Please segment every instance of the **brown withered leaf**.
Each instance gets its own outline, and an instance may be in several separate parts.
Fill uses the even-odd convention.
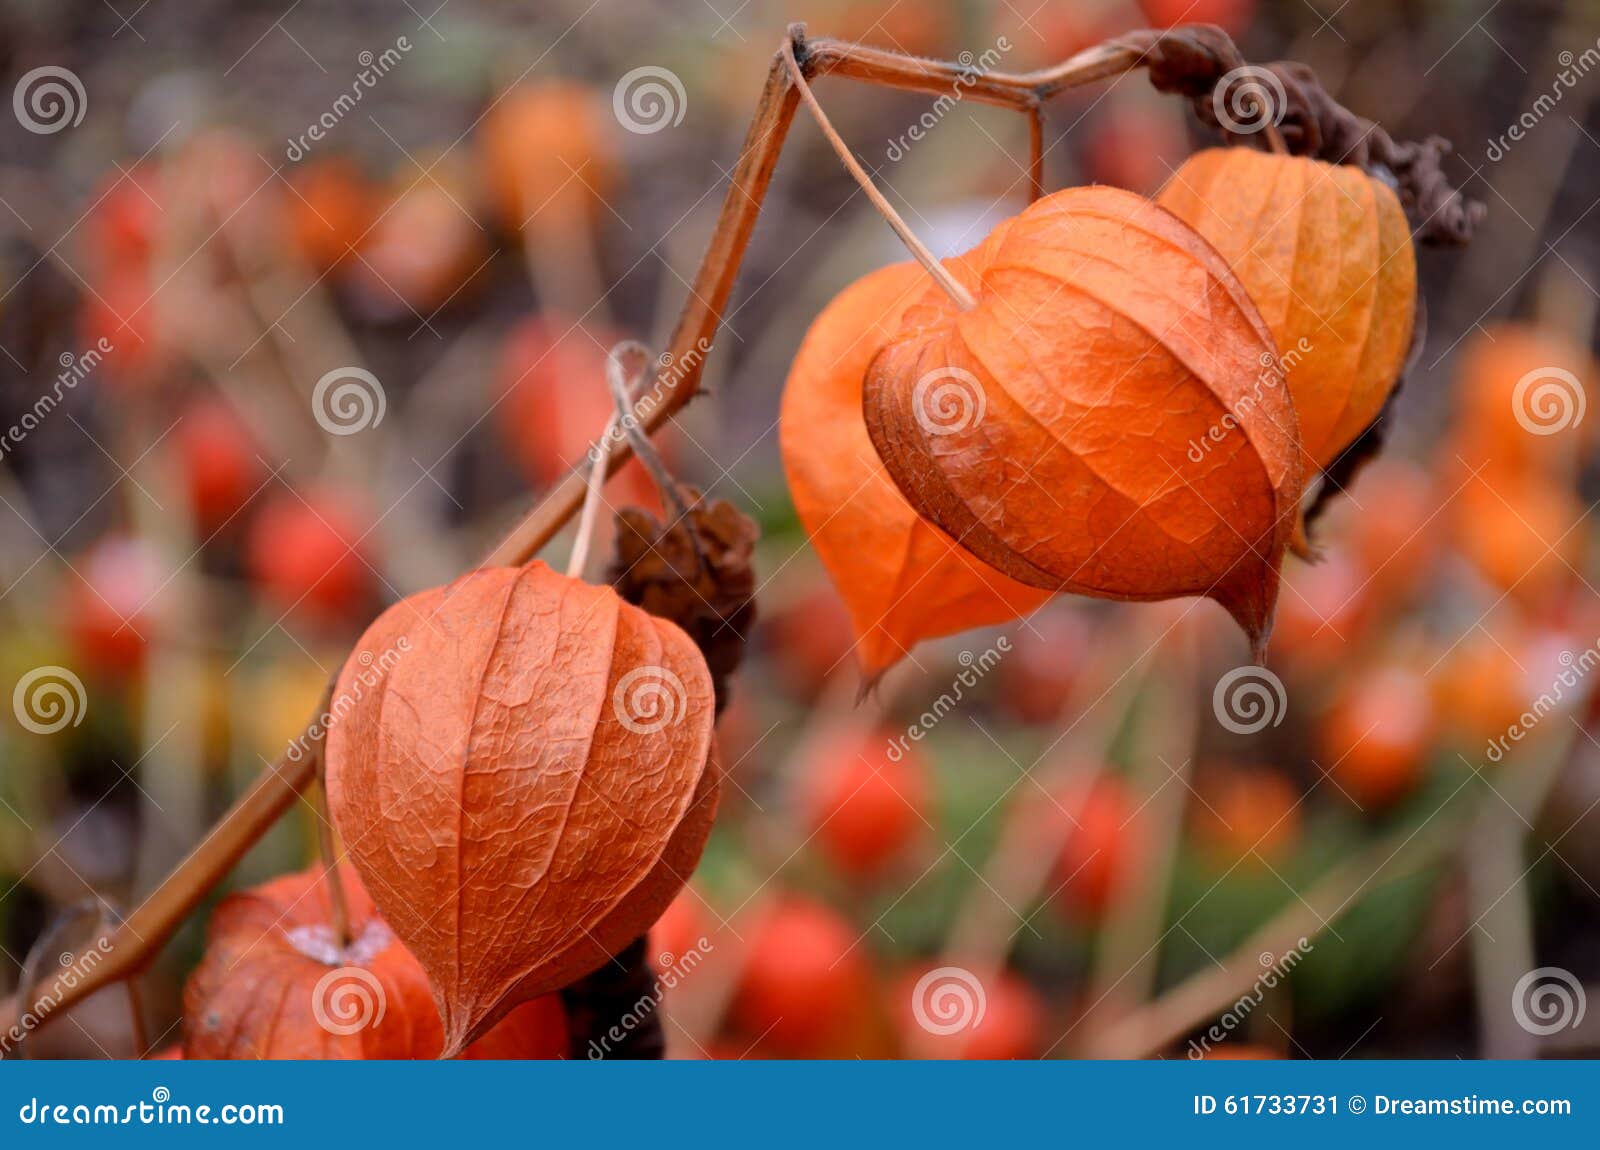
[[[726,704],[729,678],[741,662],[747,638],[756,618],[755,581],[752,560],[760,528],[725,499],[705,500],[697,489],[685,486],[679,489],[689,509],[685,515],[664,520],[641,508],[625,508],[617,513],[617,554],[606,575],[623,599],[681,627],[700,648],[712,676],[718,714]]]

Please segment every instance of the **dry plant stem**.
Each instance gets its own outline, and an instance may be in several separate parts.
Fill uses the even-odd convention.
[[[1592,691],[1577,706],[1585,721],[1560,730],[1522,774],[1502,774],[1495,782],[1500,793],[1476,802],[1452,801],[1419,827],[1400,827],[1329,870],[1312,887],[1238,946],[1219,966],[1209,967],[1166,992],[1162,997],[1086,1039],[1079,1053],[1090,1058],[1147,1058],[1210,1020],[1251,989],[1264,970],[1260,955],[1272,954],[1276,964],[1304,938],[1313,939],[1354,905],[1377,884],[1410,874],[1437,862],[1462,843],[1485,813],[1508,803],[1525,819],[1533,818],[1554,780],[1577,755],[1590,754],[1590,731],[1596,724]]]
[[[586,568],[594,537],[606,474],[604,450],[592,450],[593,461],[588,471],[587,486],[572,550],[565,574],[570,578],[581,579]],[[633,405],[633,391],[629,376],[622,367],[621,360],[624,355],[630,355],[648,362],[649,350],[636,341],[628,340],[616,345],[609,351],[606,366],[607,387],[616,409],[604,426],[600,443],[607,444],[614,438],[619,428],[624,426]],[[649,450],[640,453],[641,458],[648,458]],[[660,459],[653,461],[660,468]]]
[[[967,290],[943,266],[932,252],[914,233],[879,190],[832,125],[812,91],[794,55],[793,39],[784,41],[783,57],[791,77],[808,109],[841,162],[914,257],[930,274],[944,291],[964,310],[970,311],[976,307],[976,302]]]
[[[789,63],[790,56],[804,79],[833,74],[900,88],[937,94],[960,78],[966,96],[983,102],[1026,110],[1060,90],[1116,75],[1139,65],[1151,40],[1132,36],[1082,52],[1055,68],[1024,74],[974,73],[955,64],[908,57],[838,40],[805,41],[802,27],[792,26],[767,76],[714,231],[669,346],[671,368],[662,368],[651,391],[635,406],[634,417],[645,433],[654,433],[692,399],[801,96]],[[93,972],[70,987],[58,976],[27,1005],[30,1010],[41,1001],[57,1012],[144,968],[178,927],[295,800],[320,770],[324,741],[308,729],[298,760],[285,755],[269,767],[184,861],[109,938],[106,956]],[[584,475],[570,474],[485,557],[484,566],[521,565],[535,556],[576,514],[588,488]],[[633,454],[627,441],[603,445],[608,476]],[[23,1009],[16,995],[0,1001],[0,1032],[15,1024]],[[316,714],[326,712],[330,696],[325,693]]]
[[[1159,950],[1188,800],[1198,725],[1194,701],[1200,694],[1192,633],[1180,626],[1168,644],[1174,671],[1152,685],[1150,711],[1163,717],[1159,724],[1146,724],[1131,755],[1133,785],[1140,796],[1148,796],[1138,816],[1151,830],[1149,856],[1137,875],[1129,875],[1102,923],[1089,992],[1088,1025],[1120,1015],[1151,997],[1157,980]]]
[[[1470,823],[1460,810],[1440,814],[1420,832],[1408,827],[1396,831],[1336,865],[1297,899],[1243,942],[1217,966],[1210,966],[1171,989],[1157,1000],[1097,1032],[1087,1029],[1082,1049],[1074,1052],[1085,1057],[1121,1059],[1149,1057],[1201,1026],[1247,992],[1270,966],[1264,966],[1260,956],[1270,954],[1275,966],[1289,952],[1299,950],[1300,938],[1312,939],[1359,900],[1379,879],[1388,880],[1413,872],[1440,859]]]
[[[1526,1060],[1538,1057],[1536,1036],[1522,1026],[1504,1004],[1514,1000],[1515,981],[1536,966],[1531,911],[1522,879],[1524,874],[1523,825],[1515,814],[1504,808],[1484,812],[1469,838],[1471,847],[1462,851],[1472,925],[1470,932],[1471,962],[1479,1019],[1479,1051],[1482,1058]]]
[[[334,830],[326,797],[325,779],[319,779],[324,785],[319,789],[315,807],[318,847],[323,869],[323,880],[327,887],[333,931],[340,951],[349,947],[353,937],[347,895],[339,872]]]
[[[572,548],[565,574],[568,578],[581,579],[586,568],[602,500],[602,493],[606,477],[606,458],[604,453],[596,453],[587,475],[587,484]],[[619,423],[618,416],[612,415],[606,422],[602,435],[602,442],[609,442],[615,434]]]
[[[1023,785],[1006,814],[998,845],[983,869],[984,875],[956,916],[944,951],[951,963],[987,970],[1003,968],[1016,935],[1015,916],[1040,899],[1072,827],[1051,808],[1060,793],[1083,793],[1092,787],[1103,768],[1109,746],[1118,735],[1158,656],[1149,647],[1149,634],[1140,627],[1130,641],[1094,645],[1106,653],[1087,668],[1074,686],[1062,713],[1080,716],[1062,737],[1045,764]]]
[[[1028,111],[1030,150],[1029,176],[1030,184],[1030,203],[1035,202],[1044,195],[1043,119],[1042,105],[1035,103]]]

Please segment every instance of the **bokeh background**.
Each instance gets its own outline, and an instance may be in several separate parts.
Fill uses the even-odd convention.
[[[661,349],[692,278],[784,24],[942,58],[998,48],[998,68],[1022,72],[1147,22],[1216,21],[1252,59],[1308,62],[1340,101],[1404,139],[1439,133],[1458,145],[1449,174],[1490,212],[1471,248],[1420,252],[1429,332],[1393,417],[1388,448],[1321,525],[1322,563],[1292,563],[1259,706],[1241,719],[1213,698],[1247,652],[1214,605],[1053,602],[1020,623],[921,646],[859,706],[849,622],[794,518],[778,457],[775,414],[788,365],[810,320],[843,285],[904,253],[802,113],[796,120],[696,401],[661,438],[674,471],[759,520],[759,623],[720,733],[731,784],[705,861],[650,943],[672,985],[660,1010],[678,1057],[1555,1056],[1596,1053],[1600,1024],[1577,1007],[1600,972],[1600,745],[1587,722],[1600,615],[1590,520],[1594,416],[1582,420],[1600,282],[1600,4],[1300,0],[783,0],[15,1],[0,4],[0,73],[10,94],[37,67],[66,68],[82,85],[70,118],[33,131],[16,103],[0,119],[0,426],[16,428],[47,393],[59,400],[0,456],[0,687],[11,693],[40,668],[66,669],[83,689],[65,726],[0,707],[0,991],[14,989],[28,955],[68,906],[133,907],[300,729],[362,626],[384,602],[452,577],[581,457],[609,410],[599,372],[605,349],[626,335]],[[823,79],[818,95],[893,202],[938,252],[962,251],[1026,202],[1027,125],[1009,112],[964,102],[910,147],[893,147],[932,101]],[[1056,99],[1045,122],[1047,187],[1098,181],[1153,193],[1206,137],[1185,107],[1133,75]],[[36,1056],[131,1057],[166,1049],[180,1036],[181,986],[204,946],[202,911],[140,980],[140,1028],[119,993],[99,995],[31,1045]],[[294,810],[231,876],[235,889],[304,867],[316,856],[314,807]],[[1578,379],[1560,428],[1528,428],[1512,396],[1519,379],[1552,367]],[[331,433],[314,386],[355,366],[372,378],[356,434]],[[614,102],[624,76],[643,66],[671,73],[666,118]],[[607,489],[615,505],[653,497],[631,469]]]

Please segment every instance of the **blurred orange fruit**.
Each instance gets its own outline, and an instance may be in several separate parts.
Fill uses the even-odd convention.
[[[1267,1047],[1243,1042],[1231,1041],[1214,1047],[1203,1056],[1208,1060],[1281,1060],[1284,1056],[1279,1052]]]
[[[431,175],[397,186],[360,244],[360,259],[342,264],[349,283],[369,312],[382,319],[426,318],[458,294],[481,267],[488,252],[487,235],[471,213],[471,200],[462,181],[437,168]]]
[[[527,317],[506,333],[495,372],[502,400],[496,407],[498,431],[531,484],[549,487],[586,464],[591,446],[601,438],[614,409],[606,376],[609,350],[623,338],[609,329],[587,326],[565,316],[549,313]],[[607,482],[606,497],[611,506],[637,505],[657,510],[661,504],[652,479],[640,463],[632,459]],[[660,433],[651,440],[669,461],[672,454],[671,437]]]
[[[1329,538],[1330,549],[1347,551],[1361,564],[1364,582],[1379,607],[1389,607],[1418,589],[1431,571],[1437,558],[1448,518],[1441,505],[1442,498],[1429,474],[1415,464],[1398,459],[1384,458],[1373,461],[1361,470],[1346,499],[1337,505],[1337,523]]]
[[[156,555],[145,542],[130,536],[115,534],[105,537],[73,561],[74,570],[66,581],[62,606],[66,632],[74,652],[74,666],[105,675],[122,677],[140,669],[156,624],[153,602],[164,583]]]
[[[860,880],[877,874],[908,848],[924,825],[929,773],[919,751],[893,731],[843,731],[823,740],[801,765],[801,805],[817,851],[845,874]]]
[[[602,96],[582,84],[563,80],[523,84],[504,92],[483,116],[476,133],[483,179],[495,212],[503,227],[515,233],[527,226],[543,229],[563,229],[588,216],[596,202],[608,198],[615,182],[614,119]]]
[[[1236,37],[1248,28],[1255,14],[1255,0],[1138,0],[1152,27],[1165,28],[1183,24],[1216,24]]]
[[[1370,615],[1371,598],[1362,569],[1343,549],[1329,552],[1320,562],[1288,564],[1274,624],[1274,655],[1305,671],[1328,666],[1353,651],[1361,638]]]
[[[967,971],[927,966],[898,976],[891,986],[890,1016],[897,1021],[902,1037],[902,1047],[908,1056],[971,1060],[1013,1060],[1037,1058],[1040,1054],[1042,1023],[1047,1009],[1042,998],[1027,981],[1008,970],[980,981]]]
[[[290,234],[295,245],[311,266],[320,273],[332,268],[358,247],[377,216],[379,194],[356,165],[345,157],[308,161],[297,168],[289,180],[292,193],[287,200]]]
[[[79,315],[79,334],[85,349],[93,348],[101,358],[93,370],[94,378],[114,385],[138,386],[149,380],[171,355],[171,349],[160,333],[150,279],[143,266],[127,263],[113,266],[82,300]]]
[[[1161,102],[1157,99],[1117,102],[1097,116],[1090,129],[1084,157],[1089,177],[1094,182],[1113,185],[1144,194],[1151,194],[1161,187],[1183,162],[1190,149],[1181,113],[1177,105]]]
[[[1574,567],[1582,551],[1586,535],[1585,511],[1575,496],[1553,482],[1533,474],[1515,476],[1501,472],[1485,473],[1469,481],[1451,504],[1451,523],[1458,548],[1494,590],[1506,592],[1529,607],[1540,608],[1575,578]]]
[[[1136,803],[1125,784],[1116,775],[1102,774],[1088,790],[1056,796],[1060,817],[1072,825],[1053,871],[1058,903],[1069,912],[1095,919],[1104,914],[1136,875],[1144,853]]]
[[[260,593],[273,611],[293,612],[305,618],[327,623],[360,623],[361,610],[372,593],[373,575],[363,557],[361,520],[348,500],[336,491],[313,489],[303,494],[281,490],[266,497],[249,523],[245,562]]]
[[[190,404],[173,433],[174,445],[193,514],[203,536],[216,530],[238,512],[257,487],[263,474],[254,443],[242,419],[224,399],[209,395]]]
[[[825,1056],[854,1040],[853,1028],[871,1007],[873,982],[865,944],[850,923],[828,907],[797,895],[780,897],[755,927],[731,1007],[732,1018],[742,1031],[775,1050],[794,1057]]]
[[[1470,470],[1483,467],[1498,473],[1536,470],[1566,479],[1581,442],[1586,382],[1594,379],[1595,363],[1586,351],[1558,332],[1527,323],[1502,323],[1478,332],[1462,347],[1458,372],[1458,414],[1454,433],[1443,445],[1447,461]]]
[[[162,210],[159,200],[159,174],[152,165],[139,164],[125,172],[117,170],[103,180],[93,200],[83,229],[90,242],[92,259],[98,268],[129,266],[139,269],[147,268]]]
[[[810,700],[820,692],[828,678],[850,662],[855,637],[848,611],[831,586],[818,582],[792,600],[766,615],[761,626],[776,655],[777,672],[787,688],[799,698]]]
[[[1084,660],[1090,655],[1094,631],[1082,612],[1064,608],[1036,611],[1012,636],[1013,649],[998,666],[999,688],[995,695],[995,704],[1013,718],[1025,723],[1049,723],[1058,718],[1067,702]]]
[[[700,950],[700,941],[711,928],[709,922],[710,916],[701,898],[692,888],[685,886],[674,899],[649,931],[649,959],[659,976],[676,966],[688,952]]]
[[[1190,809],[1198,841],[1229,864],[1257,855],[1269,861],[1282,857],[1292,850],[1299,837],[1301,793],[1282,774],[1264,765],[1208,764],[1197,773],[1196,786],[1198,798]]]
[[[1408,668],[1393,665],[1361,673],[1347,684],[1323,717],[1317,733],[1323,768],[1330,772],[1335,783],[1363,809],[1386,806],[1413,789],[1422,775],[1435,727],[1431,695],[1423,676]]]

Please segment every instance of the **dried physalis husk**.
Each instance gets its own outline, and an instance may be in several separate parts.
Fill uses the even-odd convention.
[[[913,507],[990,565],[1027,585],[1114,599],[1150,600],[1202,594],[1221,602],[1245,629],[1259,658],[1270,627],[1283,553],[1292,535],[1301,491],[1301,450],[1293,405],[1284,387],[1272,385],[1277,351],[1244,286],[1212,248],[1177,217],[1130,193],[1099,187],[1069,189],[1047,196],[998,227],[977,249],[946,265],[976,301],[967,311],[936,287],[906,311],[898,334],[871,363],[863,399],[867,428],[889,472]]]
[[[714,693],[704,657],[682,630],[621,600],[613,589],[565,577],[536,562],[521,568],[488,568],[399,602],[372,624],[337,683],[327,750],[327,786],[334,820],[383,917],[427,970],[444,1023],[446,1056],[452,1055],[519,1002],[563,986],[596,967],[648,929],[689,877],[709,834],[719,784],[712,749]]]
[[[1417,271],[1411,232],[1398,198],[1388,186],[1357,168],[1240,147],[1204,150],[1183,163],[1164,188],[1158,202],[1187,222],[1221,253],[1246,287],[1276,340],[1299,421],[1307,475],[1326,469],[1376,420],[1405,369],[1417,310]]]
[[[905,311],[933,282],[919,264],[903,263],[874,271],[843,290],[814,321],[794,360],[783,395],[779,426],[783,462],[796,512],[848,610],[857,636],[856,653],[864,679],[870,684],[921,640],[1011,620],[1045,602],[1050,593],[1018,583],[956,544],[932,522],[919,515],[894,484],[872,444],[861,411],[867,365],[897,330]]]

